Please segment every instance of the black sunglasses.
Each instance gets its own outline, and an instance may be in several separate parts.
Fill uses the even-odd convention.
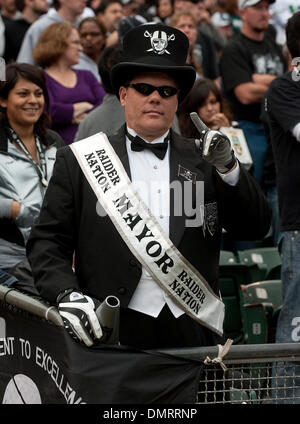
[[[163,98],[167,98],[173,96],[178,93],[179,90],[175,87],[171,86],[154,86],[150,84],[146,83],[130,83],[125,85],[127,86],[125,87],[131,87],[133,88],[141,94],[145,96],[148,96],[156,90],[157,90],[161,97]]]

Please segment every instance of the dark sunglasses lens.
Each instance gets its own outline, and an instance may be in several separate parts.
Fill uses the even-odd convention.
[[[151,94],[155,89],[155,87],[151,85],[144,83],[136,83],[138,84],[134,84],[134,88],[140,93],[143,95],[147,96]]]
[[[174,87],[170,86],[164,86],[156,87],[150,84],[144,83],[135,83],[137,84],[132,84],[133,88],[134,88],[141,94],[145,96],[149,96],[152,93],[157,89],[161,97],[166,98],[170,97],[178,93],[178,89]]]
[[[170,86],[161,86],[163,87],[159,87],[158,91],[161,96],[166,98],[169,97],[173,96],[173,95],[177,94],[178,91],[177,88]]]

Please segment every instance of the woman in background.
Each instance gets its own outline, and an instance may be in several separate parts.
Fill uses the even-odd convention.
[[[180,105],[178,111],[178,117],[180,130],[182,135],[187,137],[198,138],[199,134],[196,128],[190,118],[190,112],[197,112],[202,121],[211,129],[218,130],[222,127],[230,127],[229,112],[223,113],[224,101],[216,84],[212,81],[208,79],[200,79],[195,82],[194,86],[188,95]]]
[[[174,0],[157,0],[155,1],[156,11],[156,15],[153,19],[153,21],[157,22],[161,22],[166,24],[169,25],[172,14],[173,16],[174,10]]]
[[[64,145],[63,141],[59,135],[52,131],[47,129],[48,118],[44,111],[44,107],[48,102],[48,96],[44,76],[41,70],[32,65],[27,64],[11,63],[6,68],[6,81],[0,83],[0,270],[8,271],[18,263],[26,259],[26,253],[25,248],[34,219],[38,217],[46,188],[52,173],[57,148]]]
[[[48,110],[52,123],[52,129],[59,133],[66,144],[71,144],[74,140],[78,125],[90,111],[101,103],[105,94],[105,91],[91,71],[85,70],[73,69],[72,67],[79,62],[79,53],[83,50],[77,29],[70,23],[66,21],[52,24],[45,29],[42,33],[33,52],[33,57],[36,63],[44,69],[47,87],[49,95],[49,106]]]
[[[78,30],[83,50],[80,54],[80,60],[79,64],[75,65],[73,69],[84,69],[89,70],[92,72],[99,82],[101,81],[98,66],[98,62],[102,52],[105,47],[106,34],[106,30],[102,23],[98,19],[94,17],[89,17],[82,20],[78,26]]]
[[[202,51],[201,46],[197,45],[198,30],[196,17],[189,11],[182,11],[175,12],[171,17],[169,25],[178,29],[185,33],[189,41],[189,49],[187,58],[186,63],[193,66],[197,74],[197,78],[202,77],[203,75],[203,68],[202,64],[203,62]]]

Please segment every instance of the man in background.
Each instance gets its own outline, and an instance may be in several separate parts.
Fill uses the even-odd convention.
[[[77,26],[81,18],[81,16],[85,8],[87,0],[54,0],[53,3],[55,10],[50,10],[34,22],[27,31],[24,38],[17,58],[17,62],[23,62],[33,64],[35,64],[32,55],[32,51],[34,48],[40,35],[45,28],[53,23],[67,20]]]
[[[300,59],[300,12],[296,12],[287,22],[286,31],[287,46],[292,58],[293,69],[272,82],[266,96],[266,109],[269,118],[270,134],[276,168],[281,234],[279,242],[279,250],[281,254],[282,262],[281,274],[283,303],[278,319],[276,331],[276,343],[291,343],[300,341],[300,198],[299,194],[300,180],[299,166],[300,160]],[[290,375],[291,367],[284,369],[277,369],[277,375]],[[285,386],[280,393],[285,397],[292,390]],[[296,366],[296,377],[300,376],[300,367]],[[282,385],[286,386],[287,379],[283,378]],[[297,389],[297,403],[299,403],[299,394]],[[299,381],[294,385],[299,387]]]
[[[106,28],[107,32],[106,45],[107,47],[118,42],[118,26],[121,19],[124,15],[123,10],[123,5],[121,0],[102,0],[100,5],[95,13],[97,18],[99,19]]]
[[[260,120],[261,102],[272,80],[284,72],[286,65],[280,47],[274,41],[267,32],[270,17],[269,10],[269,4],[275,0],[239,0],[239,8],[243,23],[240,33],[231,39],[223,51],[220,62],[221,75],[225,94],[232,106],[234,117],[239,123],[245,134],[254,165],[253,175],[260,184],[262,183],[264,164],[267,148],[267,142],[262,124]]]
[[[16,4],[17,8],[21,13],[20,17],[14,20],[10,20],[7,24],[5,30],[5,47],[4,58],[7,63],[11,61],[15,61],[17,57],[24,37],[26,32],[30,26],[35,21],[48,11],[48,4],[47,0],[16,0]]]
[[[5,26],[12,20],[17,18],[19,15],[16,4],[16,0],[0,0],[1,12],[0,12]]]

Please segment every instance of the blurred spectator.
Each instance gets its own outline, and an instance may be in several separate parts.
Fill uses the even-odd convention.
[[[220,1],[221,0],[203,0],[204,4],[205,7],[208,12],[212,15],[214,12],[217,6]],[[224,1],[229,1],[227,0],[226,0]]]
[[[93,135],[101,131],[107,134],[112,134],[117,131],[122,124],[125,123],[125,116],[123,107],[122,107],[118,98],[113,92],[110,77],[110,71],[113,66],[119,62],[121,58],[122,48],[120,44],[116,44],[105,48],[99,60],[99,71],[103,86],[106,92],[102,104],[89,113],[79,125],[76,135],[75,142]]]
[[[230,39],[233,34],[233,30],[232,26],[231,17],[228,12],[221,11],[217,11],[212,15],[211,20],[214,25],[220,29],[226,37],[228,39]]]
[[[210,37],[197,28],[197,21],[193,13],[189,11],[182,11],[175,12],[170,21],[170,25],[184,32],[188,38],[190,45],[189,54],[186,62],[190,64],[195,68],[198,77],[201,76],[214,80],[218,78],[218,72],[215,48],[214,47]],[[184,4],[191,3],[187,1],[183,1]]]
[[[102,0],[100,5],[96,12],[96,16],[99,20],[106,28],[107,33],[106,34],[106,46],[114,44],[118,42],[118,33],[117,31],[119,23],[124,14],[123,13],[123,5],[121,0]]]
[[[237,120],[246,137],[254,166],[254,176],[261,185],[267,146],[267,142],[262,124],[260,120],[261,103],[271,81],[277,76],[282,74],[286,66],[281,49],[274,41],[266,31],[269,25],[269,4],[275,0],[239,0],[240,13],[243,21],[241,32],[231,39],[223,52],[220,63],[221,73],[225,95],[231,103],[235,120]]]
[[[18,263],[26,259],[25,247],[34,220],[39,214],[47,184],[51,177],[57,148],[64,144],[59,135],[50,130],[46,130],[47,117],[44,111],[44,105],[48,100],[46,85],[42,71],[32,65],[13,63],[6,66],[6,81],[0,83],[0,162],[1,166],[0,185],[0,269],[8,271]]]
[[[300,10],[300,0],[276,0],[276,2],[271,5],[270,10],[272,18],[270,23],[275,27],[276,33],[276,42],[281,45],[285,45],[286,37],[285,30],[288,19],[295,13]]]
[[[94,75],[100,83],[100,77],[98,67],[98,62],[101,54],[105,46],[106,30],[103,24],[95,17],[89,17],[82,20],[78,26],[78,30],[83,50],[80,54],[80,60],[79,64],[75,65],[73,69],[81,69],[90,70]]]
[[[215,81],[219,75],[217,55],[213,40],[212,40],[211,36],[206,33],[199,28],[198,17],[198,12],[195,5],[198,0],[174,0],[174,14],[180,11],[185,12],[187,11],[193,15],[197,23],[197,27],[198,33],[196,43],[194,50],[194,54],[198,59],[199,62],[202,62],[203,72],[204,70],[204,76]]]
[[[120,21],[118,27],[118,36],[119,42],[123,43],[122,42],[124,37],[127,32],[135,27],[144,23],[147,22],[143,16],[139,15],[134,15],[136,16],[124,16]]]
[[[218,28],[220,27],[215,26],[211,19],[211,16],[207,9],[206,9],[204,0],[194,0],[194,13],[196,17],[198,24],[198,28],[205,33],[210,36],[214,44],[217,54],[220,55],[227,42],[227,38],[223,32]]]
[[[156,14],[153,19],[153,21],[158,22],[163,22],[161,23],[169,24],[171,16],[173,15],[174,11],[174,0],[156,0]]]
[[[221,126],[230,127],[230,116],[227,111],[225,114],[223,111],[224,100],[222,98],[221,93],[217,85],[212,81],[208,79],[198,79],[195,83],[193,88],[181,104],[180,104],[178,112],[178,117],[181,134],[186,137],[195,138],[199,138],[199,133],[195,126],[190,119],[190,112],[197,112],[202,121],[212,130],[219,130]]]
[[[81,15],[85,8],[86,0],[74,0],[70,1],[54,0],[53,5],[55,9],[51,9],[34,22],[27,31],[23,40],[17,59],[18,62],[22,62],[35,64],[32,56],[32,52],[37,42],[40,35],[45,28],[56,22],[68,21],[77,26],[82,18]]]
[[[32,23],[36,21],[43,14],[47,13],[48,9],[48,4],[47,0],[16,0],[16,4],[18,9],[21,13],[20,17],[14,20],[12,20],[6,25],[5,32],[5,50],[4,57],[7,63],[11,61],[15,61],[17,57],[24,37],[26,32]]]
[[[80,16],[77,18],[75,23],[73,24],[77,24],[77,22],[79,22],[83,19],[87,18],[88,17],[94,17],[95,15],[94,10],[89,7],[87,7],[87,4],[88,0],[82,0],[85,1],[86,5],[83,10]],[[52,6],[50,7],[49,12],[51,14],[55,14],[61,0],[53,0]]]
[[[229,39],[235,34],[240,32],[242,25],[242,21],[238,11],[238,0],[220,0],[217,5],[211,19],[213,24],[219,28],[225,35]]]
[[[288,48],[292,58],[295,59],[292,70],[277,78],[272,82],[267,93],[266,110],[269,118],[271,142],[273,148],[277,181],[281,229],[282,233],[279,242],[279,249],[282,260],[281,274],[282,286],[282,306],[277,323],[276,334],[276,343],[294,343],[300,341],[300,240],[300,199],[299,195],[300,177],[299,171],[300,153],[300,119],[299,115],[300,103],[299,63],[300,49],[300,12],[296,12],[289,19],[286,26],[286,39]],[[273,383],[273,390],[280,403],[289,403],[288,399],[293,399],[295,403],[300,403],[299,382],[300,369],[299,365],[291,370],[286,365],[272,371],[276,376],[276,387]],[[296,375],[296,382],[292,385],[285,383],[294,380]]]
[[[101,0],[88,0],[87,3],[87,7],[91,8],[91,9],[95,12],[100,5],[101,4]]]
[[[156,14],[156,0],[136,0],[136,1],[139,5],[139,7],[137,13],[139,15],[143,16],[146,20],[148,22],[152,21]]]
[[[77,29],[69,22],[61,22],[50,25],[43,31],[33,52],[33,56],[36,63],[44,69],[49,96],[50,101],[48,110],[52,121],[52,128],[60,134],[67,145],[73,142],[79,123],[83,120],[87,113],[102,102],[105,92],[103,88],[91,72],[86,70],[71,69],[72,67],[79,62],[79,54],[82,50],[82,47]]]
[[[139,5],[139,3],[135,0],[122,0],[122,5],[123,5],[122,9],[123,13],[123,16],[132,16],[138,13]]]
[[[20,16],[20,12],[17,10],[16,1],[17,0],[0,0],[1,11],[0,12],[5,26],[12,20],[17,18]]]
[[[170,21],[170,25],[180,30],[185,33],[189,41],[189,49],[187,58],[186,63],[192,65],[195,69],[198,77],[203,75],[203,69],[202,64],[203,60],[201,46],[199,51],[199,46],[196,46],[196,42],[198,33],[197,26],[197,22],[195,17],[192,12],[186,11],[179,11],[175,12]]]

